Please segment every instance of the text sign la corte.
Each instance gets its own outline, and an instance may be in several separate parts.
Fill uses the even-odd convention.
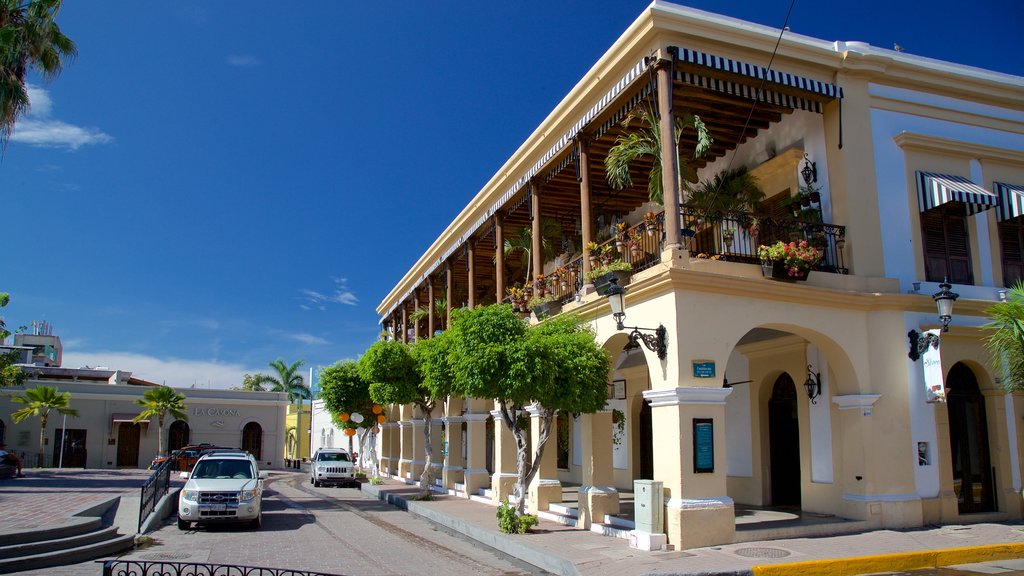
[[[194,407],[193,415],[199,416],[232,417],[236,417],[240,416],[238,409],[226,408],[204,408]]]

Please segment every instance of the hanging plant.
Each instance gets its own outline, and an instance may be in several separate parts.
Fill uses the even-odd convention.
[[[612,419],[614,427],[612,441],[614,446],[619,446],[624,438],[625,436],[625,414],[621,411],[617,409],[613,409],[612,414]]]

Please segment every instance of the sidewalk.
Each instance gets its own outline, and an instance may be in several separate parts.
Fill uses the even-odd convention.
[[[504,535],[497,530],[496,509],[485,504],[452,496],[436,496],[434,501],[414,501],[418,488],[391,479],[380,485],[362,484],[363,491],[482,543],[556,574],[599,576],[670,575],[773,575],[856,574],[971,564],[1011,559],[1001,571],[997,565],[979,568],[990,573],[1024,569],[1024,553],[1024,523],[989,523],[936,527],[911,530],[881,530],[851,535],[750,542],[686,550],[646,552],[629,548],[627,540],[600,535],[542,519],[529,535]]]

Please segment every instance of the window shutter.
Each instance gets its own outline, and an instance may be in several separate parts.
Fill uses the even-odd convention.
[[[950,203],[921,214],[922,236],[924,244],[924,256],[926,280],[934,282],[940,282],[947,279],[952,283],[965,284],[973,284],[965,209],[958,203]]]
[[[998,230],[999,234],[1002,262],[1004,286],[1009,288],[1016,283],[1024,280],[1024,224],[1021,217],[1011,221],[1000,223]]]

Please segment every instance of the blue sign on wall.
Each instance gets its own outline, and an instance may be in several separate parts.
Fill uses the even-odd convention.
[[[692,363],[693,377],[698,378],[715,378],[716,374],[716,366],[714,361],[693,361]]]

